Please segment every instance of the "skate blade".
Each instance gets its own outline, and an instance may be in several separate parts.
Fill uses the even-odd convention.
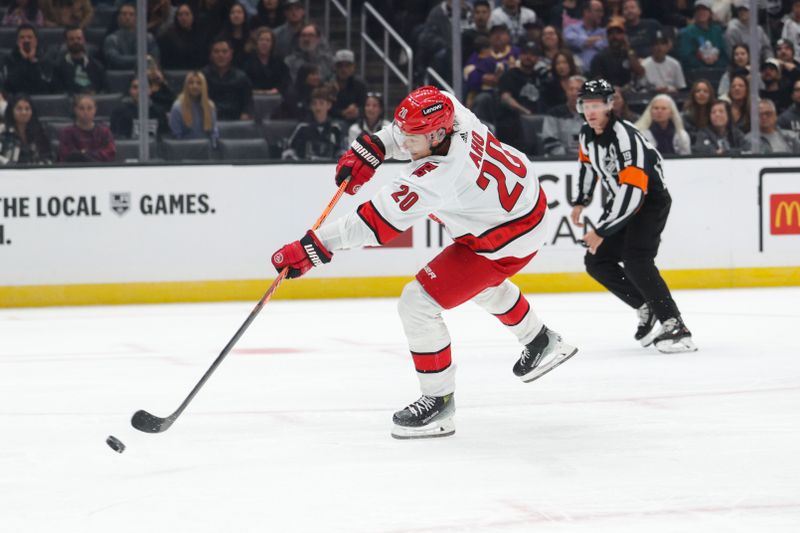
[[[519,377],[524,382],[531,382],[541,377],[557,367],[575,355],[579,350],[575,347],[561,342],[555,351],[555,356],[551,358],[545,363],[537,367],[527,374]]]
[[[416,428],[394,425],[391,434],[392,438],[403,440],[412,439],[437,438],[450,436],[455,433],[455,426],[453,418],[451,417],[446,419],[433,422],[425,426],[417,427]]]
[[[639,341],[642,347],[649,347],[654,341],[660,332],[660,329],[656,324],[650,331],[650,332],[640,339]]]
[[[663,341],[655,344],[658,351],[662,353],[684,353],[697,351],[698,349],[690,337],[687,337],[674,342],[670,341]]]

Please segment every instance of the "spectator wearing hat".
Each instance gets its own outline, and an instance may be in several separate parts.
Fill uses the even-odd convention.
[[[800,63],[795,58],[793,43],[785,39],[778,39],[776,46],[776,58],[781,62],[782,78],[793,81],[800,79]]]
[[[645,83],[648,89],[661,93],[674,93],[687,87],[681,63],[674,58],[667,55],[671,47],[671,41],[660,29],[656,35],[651,57],[646,58],[642,61]]]
[[[243,70],[253,85],[254,93],[259,94],[286,94],[291,83],[291,76],[288,68],[283,60],[276,55],[274,47],[274,31],[268,27],[262,26],[253,31],[255,46],[245,60]]]
[[[491,18],[491,25],[497,25],[502,24],[508,27],[511,35],[512,43],[517,44],[523,42],[525,35],[525,25],[537,22],[537,18],[536,14],[532,9],[521,6],[521,0],[501,0],[501,4],[492,11]]]
[[[781,34],[781,38],[786,40],[794,44],[795,59],[800,61],[800,46],[797,45],[800,43],[800,0],[792,0],[791,12],[782,19],[784,23]]]
[[[622,12],[625,22],[624,28],[629,40],[631,48],[635,51],[638,57],[643,58],[652,55],[652,49],[655,44],[655,38],[658,32],[664,32],[664,30],[659,22],[655,20],[646,18],[642,18],[642,12],[639,0],[624,0],[622,7]]]
[[[511,68],[500,77],[498,83],[498,92],[500,96],[500,103],[496,119],[497,131],[500,139],[516,147],[522,148],[524,140],[522,134],[520,116],[534,114],[539,110],[540,102],[546,75],[546,66],[540,62],[542,55],[540,47],[532,42],[525,44],[520,52],[518,67]]]
[[[800,137],[800,80],[794,80],[791,95],[792,104],[778,117],[778,126],[782,129],[792,132],[796,137]]]
[[[284,59],[289,69],[292,78],[294,80],[300,67],[305,64],[313,64],[318,65],[323,81],[329,81],[333,75],[333,57],[327,45],[323,40],[321,29],[317,24],[311,23],[303,26],[299,33],[297,47]]]
[[[339,126],[330,120],[329,113],[333,103],[327,88],[318,88],[311,93],[311,120],[299,123],[288,141],[288,148],[282,153],[282,159],[289,160],[330,160],[338,158],[344,151],[343,140],[343,133]]]
[[[793,135],[790,132],[779,129],[777,123],[777,111],[774,102],[765,98],[761,98],[758,105],[760,136],[760,146],[759,153],[763,154],[780,153],[800,153],[800,141]]]
[[[304,25],[306,16],[304,4],[302,0],[286,0],[284,4],[283,10],[286,22],[275,29],[275,47],[277,56],[282,59],[286,58],[296,45],[298,38],[297,36]]]
[[[725,49],[728,56],[732,54],[733,47],[738,44],[750,44],[750,37],[749,20],[750,16],[749,5],[749,0],[733,0],[732,5],[735,11],[736,15],[728,24],[724,34],[725,42]],[[761,62],[775,55],[769,40],[766,34],[761,26],[757,26],[758,38],[760,42],[760,56]]]
[[[759,97],[771,100],[779,113],[783,112],[791,103],[791,86],[784,82],[781,76],[780,61],[774,58],[770,58],[763,62],[760,69],[763,86],[759,92]]]
[[[469,58],[473,53],[478,51],[475,45],[476,39],[480,36],[484,36],[488,41],[491,25],[491,5],[488,0],[477,0],[473,3],[472,12],[472,20],[469,26],[462,31],[462,64],[466,65]]]
[[[349,124],[354,122],[360,117],[360,110],[364,105],[367,94],[367,85],[355,75],[355,57],[353,51],[346,49],[339,49],[334,56],[334,65],[335,75],[334,84],[336,88],[335,99],[330,111],[331,118],[345,121]]]
[[[39,52],[37,30],[31,24],[23,24],[17,27],[16,36],[16,47],[3,65],[1,79],[5,80],[4,92],[8,95],[19,93],[36,94],[47,94],[50,90],[50,80],[52,73]]]
[[[211,45],[210,62],[202,71],[207,82],[208,88],[208,96],[216,105],[217,115],[220,120],[250,120],[253,116],[253,109],[252,84],[243,71],[233,66],[233,49],[230,43],[222,37],[217,37]]]
[[[585,67],[589,66],[595,55],[601,50],[607,47],[606,30],[602,25],[604,10],[603,4],[598,0],[590,0],[582,6],[582,22],[567,27],[564,31],[564,38],[568,45],[575,55],[581,59],[581,64]]]
[[[608,47],[597,53],[590,64],[590,78],[604,78],[613,85],[623,87],[630,86],[635,79],[644,77],[645,72],[639,58],[630,45],[626,34],[623,19],[614,17],[608,24],[606,28]]]
[[[714,67],[721,68],[727,64],[727,58],[723,30],[717,23],[713,21],[711,12],[712,0],[696,0],[694,6],[694,22],[682,30],[679,35],[679,46],[678,55],[685,70]]]

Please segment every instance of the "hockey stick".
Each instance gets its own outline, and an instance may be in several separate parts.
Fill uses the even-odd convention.
[[[253,321],[287,275],[289,267],[285,267],[279,274],[240,327],[189,394],[180,405],[172,414],[165,418],[158,417],[144,410],[139,410],[132,416],[131,423],[135,429],[149,433],[159,433],[167,431],[186,408],[195,396],[228,354]],[[340,199],[350,179],[348,179],[343,181],[330,202],[312,227],[312,231],[318,229]]]

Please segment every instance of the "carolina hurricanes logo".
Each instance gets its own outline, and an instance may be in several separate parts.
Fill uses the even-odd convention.
[[[283,263],[284,259],[283,255],[281,252],[277,252],[273,257],[273,263],[277,263],[279,264]]]

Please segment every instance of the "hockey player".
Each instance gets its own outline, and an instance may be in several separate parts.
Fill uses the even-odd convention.
[[[671,199],[664,181],[661,155],[631,123],[615,118],[612,110],[614,89],[604,78],[585,82],[579,93],[577,106],[586,121],[579,134],[579,158],[581,166],[578,183],[578,195],[571,213],[572,222],[579,227],[582,210],[591,202],[593,190],[599,177],[608,192],[609,199],[595,229],[586,233],[583,240],[588,249],[585,258],[587,272],[621,300],[637,310],[640,323],[634,337],[644,346],[654,343],[658,350],[669,353],[674,352],[695,351],[696,347],[666,284],[654,262],[670,209]]]
[[[521,152],[498,141],[476,117],[449,94],[427,85],[411,92],[396,109],[393,124],[373,135],[363,134],[340,159],[336,171],[337,184],[349,178],[346,193],[355,194],[387,157],[411,161],[392,182],[353,212],[279,249],[271,259],[278,272],[288,266],[288,277],[296,277],[332,259],[333,251],[367,245],[382,245],[395,238],[415,222],[428,216],[443,224],[455,241],[425,266],[403,290],[398,307],[423,396],[394,414],[392,435],[397,438],[420,438],[446,436],[455,433],[454,412],[455,367],[452,363],[449,332],[440,314],[471,299],[496,317],[516,336],[524,348],[512,371],[525,382],[533,381],[578,352],[541,322],[518,287],[507,279],[529,263],[545,240],[547,201],[529,161]]]

